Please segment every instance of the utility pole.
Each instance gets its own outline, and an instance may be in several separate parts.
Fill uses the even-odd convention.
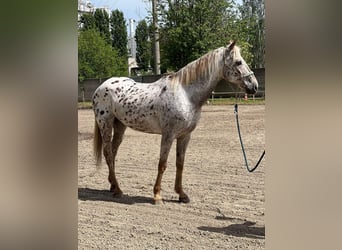
[[[157,0],[152,0],[152,9],[153,21],[154,39],[154,71],[155,75],[159,75],[160,73],[160,56],[159,37],[159,31],[158,22],[157,17],[158,19],[157,10]]]

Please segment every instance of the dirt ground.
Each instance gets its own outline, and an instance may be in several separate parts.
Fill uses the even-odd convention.
[[[265,249],[265,192],[264,188],[266,156],[262,161],[258,169],[252,173],[248,173],[245,167],[236,127],[233,106],[215,106],[205,105],[202,110],[201,119],[191,138],[186,155],[183,177],[183,187],[191,201],[187,204],[177,203],[178,196],[174,191],[175,169],[175,142],[169,155],[168,166],[162,179],[162,193],[164,205],[153,205],[153,187],[157,173],[157,166],[159,154],[160,135],[147,134],[127,129],[116,160],[116,173],[121,188],[125,195],[121,198],[113,198],[109,190],[109,184],[107,180],[108,170],[104,162],[100,170],[96,170],[92,153],[92,144],[94,120],[92,110],[78,110],[78,249],[245,249]],[[239,106],[240,127],[250,165],[254,165],[265,146],[265,105],[249,106]]]

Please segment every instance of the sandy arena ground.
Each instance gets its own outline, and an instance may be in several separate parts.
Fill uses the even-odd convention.
[[[264,158],[259,167],[254,173],[248,173],[245,167],[236,127],[233,106],[215,106],[205,105],[198,125],[192,135],[187,151],[183,175],[183,188],[191,200],[189,204],[181,204],[177,202],[179,196],[174,192],[175,168],[175,142],[169,155],[168,166],[163,176],[162,187],[163,205],[153,205],[153,187],[157,173],[157,165],[159,156],[160,136],[142,133],[127,129],[116,160],[116,173],[121,188],[125,195],[121,198],[113,198],[109,190],[109,184],[107,180],[108,170],[104,160],[101,169],[97,171],[92,153],[92,146],[94,119],[92,110],[78,110],[78,243],[79,249],[254,249],[265,249],[265,194],[264,185],[266,160]],[[265,105],[239,106],[239,116],[241,131],[250,165],[254,165],[265,146]]]

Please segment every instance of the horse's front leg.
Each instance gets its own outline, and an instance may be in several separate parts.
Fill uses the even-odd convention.
[[[160,157],[158,167],[158,173],[156,181],[154,187],[154,200],[155,204],[159,204],[162,203],[162,197],[160,194],[161,188],[161,184],[162,176],[167,166],[167,161],[171,146],[174,138],[171,134],[163,134],[161,140]]]
[[[179,195],[179,201],[185,203],[191,202],[190,201],[190,200],[186,194],[184,192],[182,186],[182,176],[184,163],[186,150],[190,139],[190,133],[185,136],[178,138],[177,137],[176,156],[176,169],[177,167],[176,173],[175,186],[175,190]]]

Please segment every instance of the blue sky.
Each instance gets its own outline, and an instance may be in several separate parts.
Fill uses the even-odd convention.
[[[148,15],[148,11],[151,11],[152,7],[151,6],[151,2],[148,0],[91,0],[92,4],[96,7],[108,7],[112,10],[118,9],[124,13],[124,16],[126,20],[132,18],[138,22],[139,21],[143,19]],[[235,0],[235,2],[240,3],[243,1],[241,0]]]
[[[112,10],[118,9],[124,13],[124,16],[126,20],[133,18],[134,20],[139,21],[143,19],[148,15],[148,11],[150,11],[152,7],[151,8],[151,3],[147,0],[91,0],[92,4],[96,7],[108,7]]]

